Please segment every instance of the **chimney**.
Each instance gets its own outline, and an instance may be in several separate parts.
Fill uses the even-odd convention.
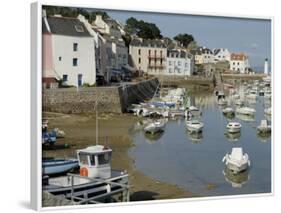
[[[268,75],[268,60],[266,57],[264,64],[264,74]]]

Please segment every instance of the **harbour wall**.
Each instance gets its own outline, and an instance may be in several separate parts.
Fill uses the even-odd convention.
[[[127,83],[120,86],[102,87],[97,87],[79,88],[79,91],[75,88],[44,89],[42,93],[42,103],[43,111],[55,112],[64,113],[94,113],[97,107],[99,112],[104,112],[121,113],[126,112],[128,106],[134,103],[137,103],[146,100],[151,99],[158,87],[159,82],[157,78],[148,80],[144,81],[135,83]]]

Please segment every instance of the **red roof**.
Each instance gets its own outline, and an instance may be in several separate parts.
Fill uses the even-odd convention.
[[[237,53],[232,53],[231,56],[231,60],[236,60],[243,61],[247,59],[248,58],[244,53],[240,53],[236,54]]]

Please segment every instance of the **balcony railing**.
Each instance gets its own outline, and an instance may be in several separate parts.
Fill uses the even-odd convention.
[[[148,58],[151,59],[160,59],[165,60],[165,59],[164,55],[148,55]]]

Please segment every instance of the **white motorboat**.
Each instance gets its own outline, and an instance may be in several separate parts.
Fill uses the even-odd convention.
[[[204,126],[203,123],[197,120],[189,120],[191,121],[186,121],[186,126],[188,131],[193,132],[201,132]]]
[[[202,113],[201,112],[198,108],[194,106],[191,106],[187,108],[186,113],[185,112],[186,117],[192,117],[201,116]]]
[[[271,131],[271,125],[268,125],[267,120],[261,120],[261,122],[259,126],[257,128],[258,133],[270,133]]]
[[[230,115],[234,114],[234,109],[230,107],[227,107],[222,110],[223,114]]]
[[[80,168],[80,174],[68,174],[63,176],[55,177],[50,178],[45,176],[43,178],[43,184],[42,188],[44,192],[48,192],[54,195],[62,195],[68,199],[72,199],[79,204],[84,204],[83,200],[91,199],[95,199],[104,197],[108,196],[112,196],[120,192],[123,186],[129,188],[128,181],[128,174],[126,171],[116,170],[111,170],[111,158],[112,150],[107,146],[99,145],[95,145],[77,151],[77,155]]]
[[[250,115],[254,115],[256,111],[255,109],[248,107],[240,107],[236,109],[236,112],[240,114]]]
[[[266,108],[264,111],[264,112],[266,115],[270,115],[271,117],[271,108]]]
[[[148,124],[144,127],[144,131],[147,133],[154,134],[158,132],[162,132],[164,130],[165,122],[161,120],[157,120],[159,121],[154,121]]]
[[[232,148],[232,150],[231,154],[227,153],[224,157],[222,161],[225,163],[226,167],[235,173],[235,174],[241,172],[245,170],[247,170],[250,165],[250,161],[247,153],[243,153],[243,149],[240,147],[235,147],[237,148]]]
[[[228,132],[233,133],[235,133],[240,132],[242,125],[240,123],[236,122],[229,122],[226,127],[228,131]]]
[[[238,100],[235,100],[235,105],[239,106],[243,106],[244,105],[244,101],[240,99],[236,99]]]

